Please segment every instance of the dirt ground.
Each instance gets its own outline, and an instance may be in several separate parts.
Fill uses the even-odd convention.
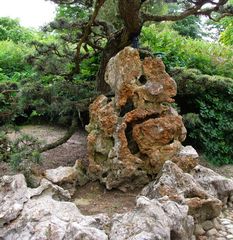
[[[88,215],[105,212],[111,215],[115,213],[121,213],[131,209],[135,206],[135,198],[140,191],[140,189],[130,192],[124,193],[118,190],[113,190],[109,191],[103,186],[97,182],[91,182],[82,187],[78,187],[72,199],[81,211],[83,213]],[[87,159],[87,149],[86,138],[87,134],[84,129],[79,129],[66,143],[56,148],[43,153],[43,159],[40,168],[42,170],[54,168],[61,166],[73,166],[78,159]],[[66,131],[64,128],[46,125],[29,125],[21,127],[20,130],[24,133],[32,135],[40,140],[44,143],[50,143],[58,139],[64,135]],[[233,165],[229,165],[218,167],[214,166],[202,159],[201,164],[210,168],[219,173],[228,177],[233,177]],[[0,175],[12,174],[12,171],[6,163],[1,163],[0,168]],[[17,135],[13,133],[9,136],[14,139]]]

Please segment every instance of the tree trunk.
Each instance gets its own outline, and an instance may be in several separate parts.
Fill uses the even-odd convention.
[[[97,90],[101,93],[105,94],[110,91],[110,86],[104,81],[105,72],[108,61],[120,51],[131,44],[134,37],[136,37],[140,34],[142,26],[141,15],[140,17],[140,12],[141,0],[118,0],[119,8],[120,15],[124,22],[125,27],[119,31],[114,34],[108,41],[103,51],[102,55],[99,69],[97,75]]]

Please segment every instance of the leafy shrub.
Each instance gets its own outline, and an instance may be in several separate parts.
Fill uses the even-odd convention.
[[[155,55],[160,56],[163,60],[168,70],[174,67],[179,67],[194,68],[199,69],[202,73],[212,75],[219,75],[227,77],[233,78],[233,50],[229,47],[227,47],[217,43],[209,43],[202,40],[187,38],[180,36],[177,31],[171,30],[169,26],[165,25],[162,31],[157,25],[151,25],[148,27],[144,27],[141,35],[141,39],[143,46],[148,47],[153,51]]]
[[[41,143],[35,138],[32,136],[24,134],[19,134],[17,138],[13,140],[10,139],[7,134],[7,131],[1,130],[0,133],[0,161],[4,161],[9,163],[12,168],[12,169],[20,171],[25,171],[29,172],[32,166],[36,164],[40,164],[41,156],[39,152],[39,148],[41,147]]]
[[[226,164],[233,163],[233,116],[233,79],[216,76],[203,75],[200,71],[193,69],[176,68],[171,71],[171,74],[176,81],[178,86],[177,102],[184,117],[189,134],[189,138],[195,146],[201,148],[209,160],[217,164]]]
[[[0,107],[1,105],[0,112],[0,125],[4,125],[3,124],[12,122],[14,120],[16,116],[20,115],[21,111],[20,106],[18,103],[18,94],[17,96],[18,88],[18,84],[10,81],[6,81],[4,82],[0,82]]]
[[[32,49],[25,45],[21,43],[17,44],[11,41],[0,41],[0,63],[1,71],[0,73],[10,77],[14,76],[14,74],[21,74],[24,72],[31,71],[31,67],[26,63],[25,58],[31,51],[32,53]]]
[[[12,19],[8,17],[0,17],[0,41],[9,40],[13,41],[15,43],[23,42],[27,42],[31,41],[36,33],[30,29],[20,26],[19,20],[17,19]]]
[[[78,105],[81,100],[93,97],[96,93],[95,88],[95,82],[86,80],[86,81],[77,79],[74,83],[68,81],[61,77],[57,77],[54,81],[49,84],[44,84],[43,80],[29,80],[22,84],[20,93],[19,94],[20,102],[19,100],[19,105],[23,107],[25,111],[30,110],[31,114],[30,117],[40,117],[49,121],[64,124],[68,124],[71,119],[74,112],[80,110]],[[87,108],[89,106],[84,106]]]

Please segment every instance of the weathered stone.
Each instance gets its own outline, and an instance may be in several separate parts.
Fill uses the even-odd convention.
[[[198,164],[199,160],[199,156],[195,149],[191,146],[182,146],[181,150],[177,153],[175,157],[172,158],[172,161],[178,165],[183,171],[188,172],[191,170]]]
[[[193,177],[189,174],[184,172],[174,163],[170,161],[166,161],[156,181],[152,182],[148,185],[142,190],[141,194],[151,199],[158,199],[164,196],[168,196],[170,200],[174,201],[188,205],[189,209],[189,214],[193,216],[198,222],[203,222],[203,221],[212,219],[216,217],[220,214],[222,207],[221,201],[207,193]]]
[[[127,47],[110,60],[107,67],[105,79],[112,89],[115,95],[110,99],[103,95],[99,96],[90,107],[90,123],[86,128],[89,133],[88,138],[88,149],[89,165],[86,167],[88,176],[94,180],[98,179],[105,184],[108,189],[117,188],[124,190],[131,188],[139,187],[149,182],[149,177],[155,177],[162,167],[166,160],[172,160],[178,164],[183,170],[189,171],[196,166],[198,157],[196,152],[189,148],[183,148],[181,142],[186,138],[186,130],[183,124],[182,119],[178,114],[169,104],[175,100],[171,99],[176,95],[176,83],[165,71],[165,67],[160,58],[146,58],[142,61],[137,50],[129,47]]]
[[[30,197],[27,190],[27,186],[23,175],[15,175],[14,177],[12,176],[4,176],[0,178],[0,227],[11,222],[13,220],[18,217],[18,216],[22,210],[25,202],[27,202]],[[8,192],[8,194],[5,193]]]
[[[203,230],[204,229],[206,231],[210,230],[210,229],[214,228],[214,225],[212,221],[208,220],[202,223]]]
[[[210,229],[207,233],[208,236],[212,236],[217,235],[218,231],[214,228],[212,229]]]
[[[198,236],[201,235],[205,234],[205,230],[203,229],[202,225],[198,224],[195,224],[195,227],[194,234]]]
[[[146,239],[147,240],[157,240],[161,239],[166,240],[174,239],[185,240],[191,240],[193,235],[194,225],[193,218],[190,216],[188,216],[188,207],[171,201],[164,201],[160,202],[156,199],[150,200],[145,197],[139,197],[137,200],[137,204],[136,208],[132,211],[124,214],[117,214],[113,219],[112,226],[110,234],[110,240],[123,240],[127,239],[136,240]]]
[[[214,228],[218,229],[216,230],[221,230],[222,227],[221,226],[218,220],[217,219],[216,217],[215,219],[213,219]]]
[[[77,179],[77,172],[75,168],[73,167],[63,167],[61,166],[55,169],[49,169],[45,171],[45,178],[46,178],[52,182],[56,184],[69,183],[74,183]]]
[[[1,221],[0,232],[0,239],[8,240],[49,239],[63,240],[78,239],[98,240],[100,239],[107,240],[108,238],[103,229],[102,223],[107,221],[107,216],[103,215],[93,216],[83,216],[76,207],[74,203],[54,200],[59,196],[65,198],[70,197],[69,193],[58,186],[54,185],[46,179],[42,180],[41,184],[38,188],[34,189],[27,188],[23,175],[18,175],[14,176],[5,176],[0,179],[0,204]]]
[[[208,168],[198,165],[193,169],[191,173],[194,178],[205,190],[206,191],[213,196],[223,201],[223,203],[226,198],[229,200],[231,195],[233,194],[233,180],[220,175],[212,170]]]

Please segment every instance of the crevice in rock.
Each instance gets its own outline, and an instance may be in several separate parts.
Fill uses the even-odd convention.
[[[172,230],[170,234],[170,239],[173,240],[180,240],[181,238],[181,236],[174,231]]]
[[[128,99],[126,103],[120,110],[120,112],[119,116],[122,117],[127,113],[135,109],[134,105],[131,99]]]

